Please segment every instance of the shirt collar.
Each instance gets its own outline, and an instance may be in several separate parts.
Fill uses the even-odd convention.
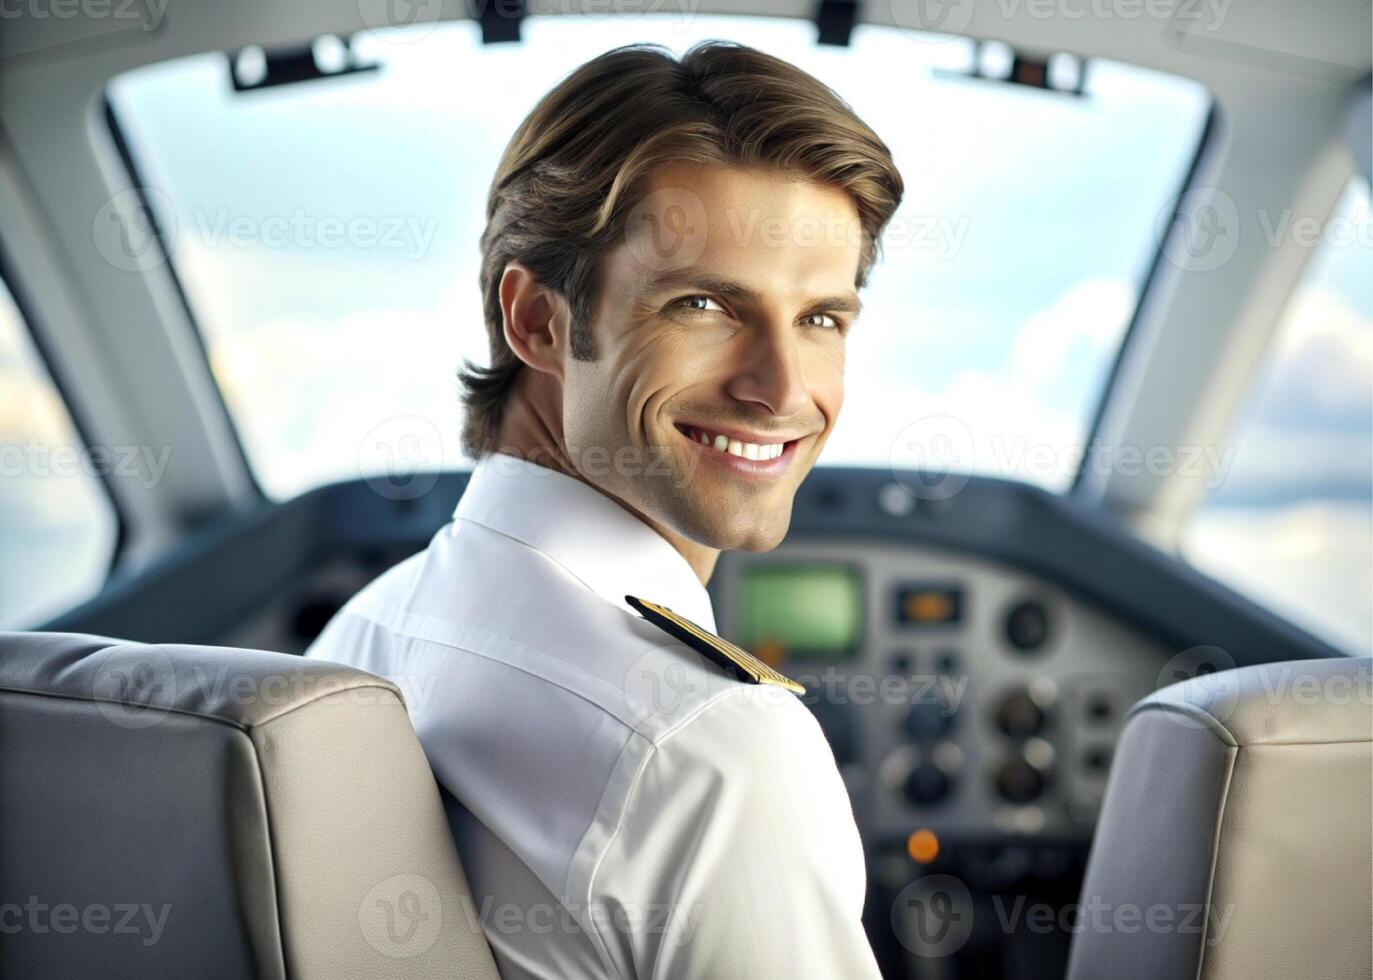
[[[664,605],[713,633],[716,628],[709,594],[685,558],[655,530],[609,496],[564,473],[507,454],[492,453],[479,460],[454,513],[455,520],[475,523],[514,539],[547,556],[604,599],[630,611],[623,598],[629,594]]]

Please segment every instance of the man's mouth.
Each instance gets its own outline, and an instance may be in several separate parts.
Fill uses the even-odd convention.
[[[747,467],[751,471],[767,471],[786,464],[776,462],[792,455],[791,451],[800,440],[736,431],[722,431],[677,422],[676,427],[687,438],[712,451],[712,455],[732,457],[746,464],[750,463],[761,464]]]

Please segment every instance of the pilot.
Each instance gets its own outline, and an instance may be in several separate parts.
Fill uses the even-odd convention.
[[[745,46],[709,41],[676,58],[654,45],[615,49],[576,69],[543,98],[513,134],[490,187],[480,277],[491,362],[462,370],[466,450],[478,462],[452,519],[426,547],[367,586],[332,620],[307,655],[354,665],[398,682],[438,782],[453,797],[453,829],[486,934],[504,978],[872,978],[879,974],[861,922],[866,870],[850,802],[827,743],[792,681],[718,636],[706,584],[722,550],[767,551],[784,539],[796,490],[820,454],[841,410],[845,345],[884,229],[904,191],[887,147],[834,92],[794,66]]]

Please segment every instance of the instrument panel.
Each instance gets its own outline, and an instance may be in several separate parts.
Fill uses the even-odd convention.
[[[725,554],[711,583],[721,633],[807,686],[806,701],[829,740],[851,795],[860,828],[868,839],[905,840],[915,829],[929,829],[945,840],[1016,837],[1088,841],[1104,792],[1113,749],[1129,705],[1156,688],[1171,651],[1036,577],[992,561],[951,553],[885,545],[864,540],[791,541],[767,555]]]

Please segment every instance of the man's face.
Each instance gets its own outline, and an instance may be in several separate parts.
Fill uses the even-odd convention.
[[[581,476],[663,526],[709,548],[757,551],[775,547],[785,536],[797,487],[816,461],[842,407],[845,336],[858,310],[855,280],[861,255],[857,209],[846,191],[764,171],[680,165],[659,171],[627,224],[625,240],[604,259],[591,330],[595,360],[568,360],[564,390],[564,437]]]

